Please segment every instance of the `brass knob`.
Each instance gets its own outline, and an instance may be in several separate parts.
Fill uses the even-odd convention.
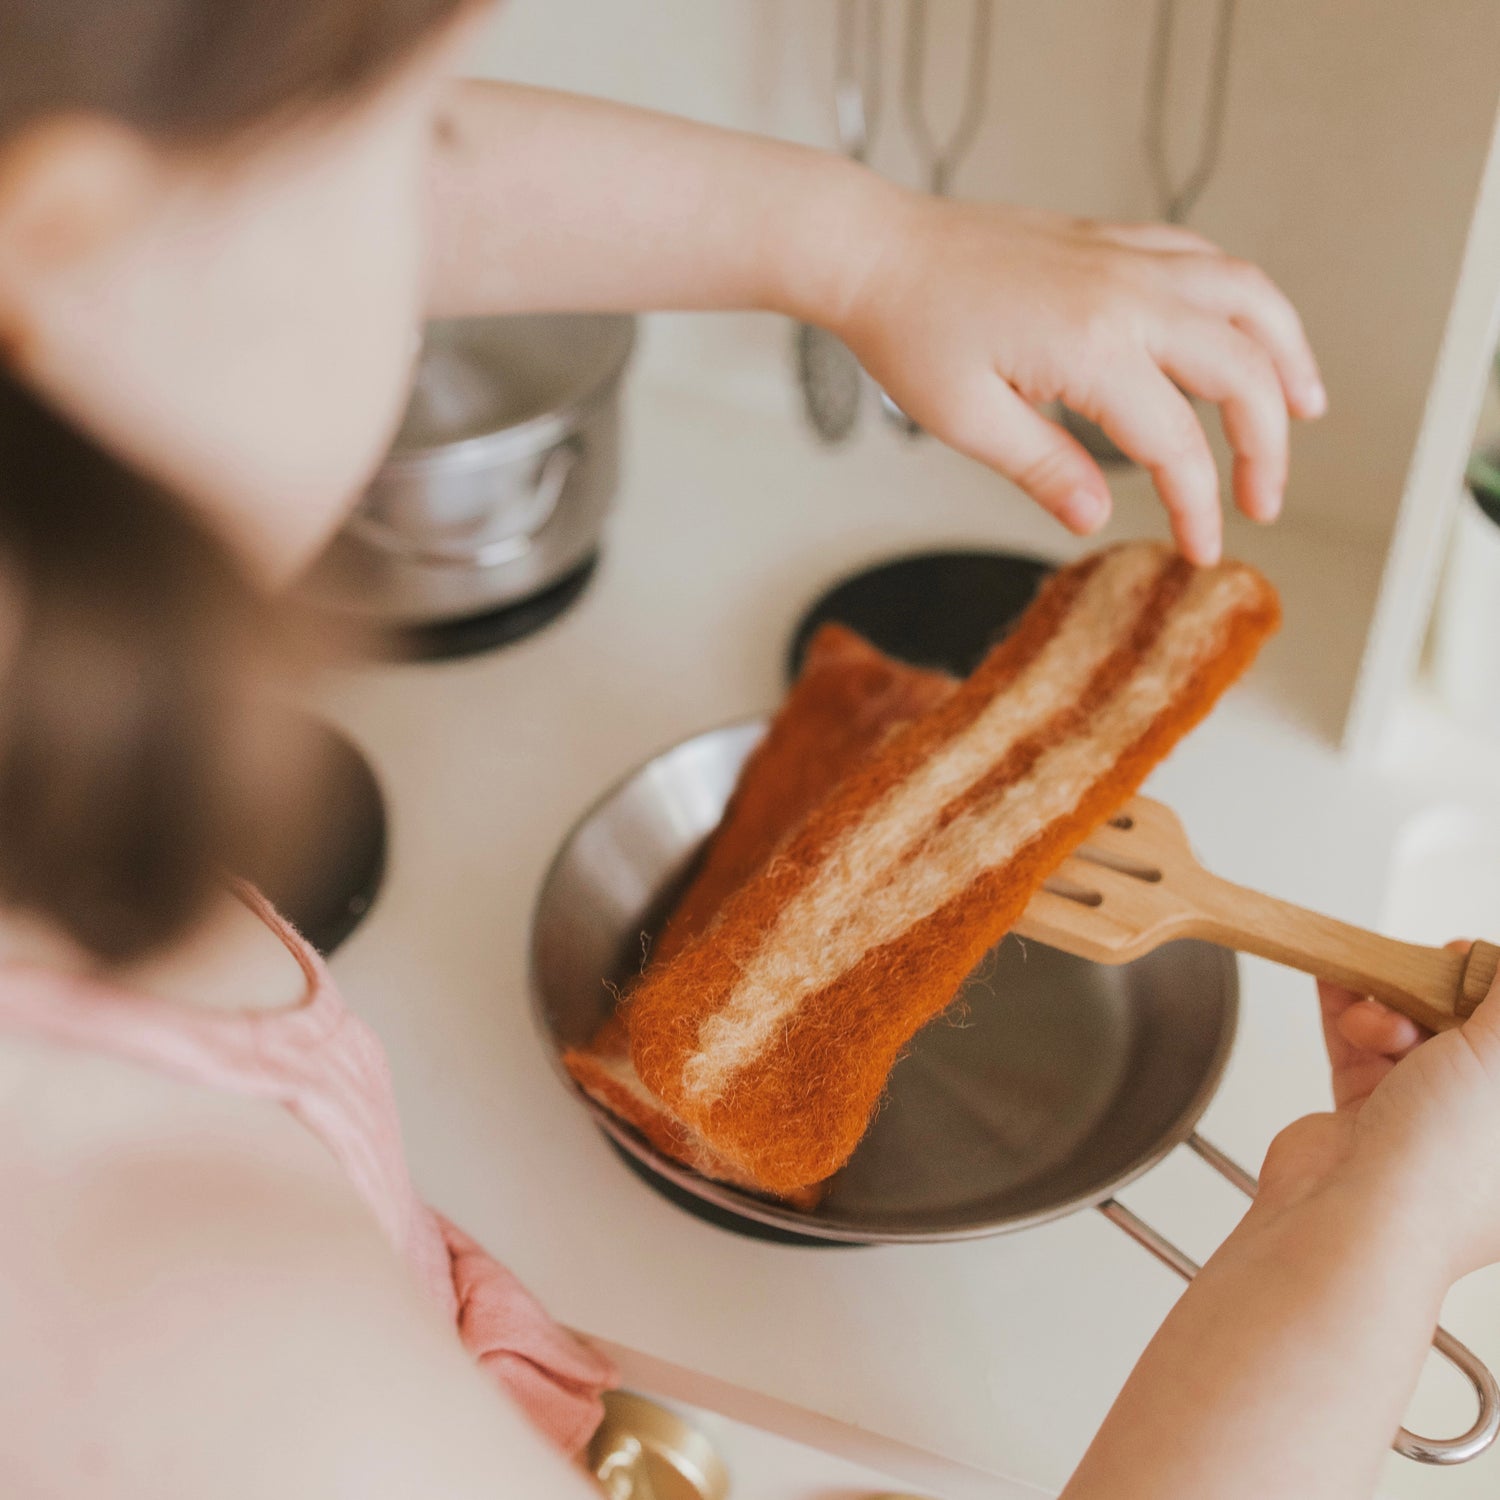
[[[604,1397],[606,1415],[588,1449],[588,1464],[610,1500],[727,1500],[730,1479],[723,1463],[706,1437],[674,1412],[631,1392],[610,1392]]]

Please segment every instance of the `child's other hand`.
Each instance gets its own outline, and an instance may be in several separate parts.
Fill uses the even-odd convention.
[[[1058,214],[900,194],[887,199],[872,227],[878,245],[834,327],[904,411],[937,437],[1006,475],[1077,534],[1093,533],[1109,517],[1110,493],[1099,467],[1077,441],[1034,409],[1056,399],[1093,421],[1153,476],[1183,553],[1200,564],[1218,560],[1222,533],[1218,476],[1201,424],[1185,392],[1219,405],[1234,455],[1234,494],[1245,515],[1268,522],[1279,512],[1288,464],[1288,418],[1321,416],[1326,400],[1314,358],[1292,305],[1262,272],[1188,230],[1165,225],[1096,223]]]
[[[1329,984],[1318,985],[1330,1064],[1336,1111],[1299,1120],[1274,1141],[1262,1174],[1263,1195],[1272,1203],[1295,1200],[1317,1190],[1351,1188],[1380,1194],[1442,1258],[1452,1279],[1500,1258],[1500,987],[1500,981],[1463,1027],[1435,1036],[1377,1002]]]

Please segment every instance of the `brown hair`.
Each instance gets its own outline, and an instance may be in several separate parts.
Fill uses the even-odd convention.
[[[268,870],[295,860],[298,834],[288,787],[275,788],[246,749],[252,645],[274,638],[268,607],[226,549],[178,500],[116,460],[6,372],[0,360],[0,568],[10,618],[0,622],[0,899],[51,921],[104,962],[129,961],[178,936],[195,919],[223,871]],[[213,145],[291,114],[356,98],[416,47],[465,0],[0,0],[0,138],[53,113],[85,111],[111,115],[168,143]]]
[[[92,111],[121,119],[160,138],[197,144],[221,140],[278,116],[351,98],[370,88],[469,0],[4,0],[0,7],[0,136],[33,119],[59,111]]]

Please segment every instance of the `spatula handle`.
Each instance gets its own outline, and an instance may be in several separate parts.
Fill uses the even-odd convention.
[[[1213,941],[1278,962],[1375,998],[1432,1030],[1448,1029],[1461,1023],[1487,994],[1500,964],[1500,947],[1476,941],[1468,952],[1423,946],[1386,937],[1204,874],[1192,896],[1204,919],[1199,931]]]

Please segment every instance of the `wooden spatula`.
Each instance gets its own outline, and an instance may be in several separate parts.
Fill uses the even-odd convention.
[[[1173,939],[1197,937],[1261,956],[1376,998],[1428,1028],[1436,1030],[1457,1026],[1485,996],[1500,964],[1500,947],[1477,941],[1468,953],[1393,940],[1223,880],[1198,864],[1179,819],[1167,806],[1146,797],[1135,797],[1067,860],[1034,898],[1014,930],[1022,936],[1094,961],[1115,964],[1131,960]]]

